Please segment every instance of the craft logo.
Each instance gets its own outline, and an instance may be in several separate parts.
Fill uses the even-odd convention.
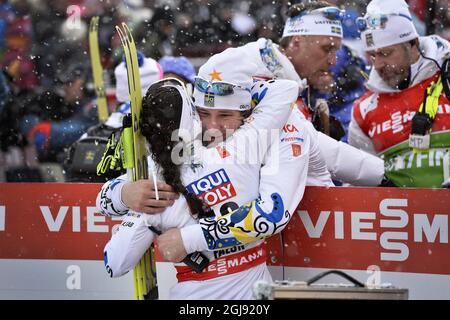
[[[399,35],[399,38],[404,38],[410,36],[412,32],[407,32],[409,33],[404,33]]]
[[[224,169],[221,169],[204,177],[188,185],[187,188],[188,191],[194,194],[199,198],[204,200],[209,206],[213,206],[233,197],[236,196],[236,192],[232,183]]]

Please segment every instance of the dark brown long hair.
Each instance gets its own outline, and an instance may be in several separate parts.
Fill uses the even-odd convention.
[[[142,102],[142,106],[140,127],[142,133],[148,141],[153,160],[162,170],[162,175],[166,183],[172,187],[174,191],[180,193],[185,197],[191,213],[195,217],[200,218],[210,216],[213,214],[210,208],[206,206],[203,201],[199,199],[193,194],[187,191],[181,180],[180,165],[174,164],[171,157],[173,148],[180,141],[172,141],[172,133],[179,128],[181,117],[183,100],[178,90],[175,87],[165,86],[161,83],[156,83],[149,88]]]

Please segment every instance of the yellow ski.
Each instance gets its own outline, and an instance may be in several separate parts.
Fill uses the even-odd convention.
[[[132,167],[127,169],[131,174],[133,182],[141,179],[148,179],[148,164],[147,160],[148,154],[146,139],[140,132],[139,123],[142,104],[142,99],[139,70],[135,43],[131,33],[127,25],[123,22],[121,27],[115,26],[120,38],[126,61],[131,110],[131,121],[126,125],[124,120],[124,149],[124,157],[126,163],[132,163]],[[158,299],[158,294],[154,247],[153,245],[144,255],[136,266],[134,270],[135,298],[139,300],[148,299]]]
[[[107,120],[109,115],[108,112],[107,100],[106,98],[103,77],[103,69],[101,64],[98,38],[99,16],[93,16],[90,22],[89,35],[89,44],[91,63],[92,70],[95,89],[97,99],[96,101],[98,113],[99,121],[103,123]]]

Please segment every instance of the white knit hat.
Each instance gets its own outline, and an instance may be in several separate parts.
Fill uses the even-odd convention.
[[[361,34],[361,40],[363,41],[364,51],[370,51],[385,47],[410,41],[419,37],[414,25],[408,8],[408,4],[403,0],[372,0],[367,7],[367,12],[363,19],[364,19],[367,24],[367,28]],[[384,21],[380,20],[383,15],[388,20]],[[374,22],[377,26],[371,26],[371,22]]]
[[[226,82],[239,86],[234,88],[233,94],[227,95],[220,95],[209,92],[206,93],[201,91],[195,86],[193,96],[195,106],[211,109],[223,109],[244,111],[251,109],[251,95],[250,91],[253,84],[252,74],[257,68],[254,62],[250,62],[242,63],[242,52],[235,48],[229,48],[222,52],[211,57],[199,70],[198,76],[210,83],[219,82]]]
[[[163,71],[161,67],[158,62],[151,58],[146,58],[142,56],[138,58],[139,62],[140,83],[141,83],[142,96],[146,96],[144,95],[152,83],[163,78]],[[127,102],[130,100],[129,95],[127,72],[124,60],[116,67],[114,72],[116,79],[116,97],[118,102]]]
[[[330,6],[309,11],[305,11],[296,16],[288,17],[285,24],[282,36],[282,38],[299,35],[302,36],[326,36],[342,38],[343,36],[343,31],[341,19],[344,13],[336,7]],[[326,10],[331,10],[339,15],[332,19],[327,18]]]

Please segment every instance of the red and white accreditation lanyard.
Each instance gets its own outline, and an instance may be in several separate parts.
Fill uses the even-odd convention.
[[[253,248],[217,259],[210,262],[207,266],[201,273],[197,273],[187,266],[176,266],[178,282],[189,281],[198,281],[207,280],[243,271],[266,262],[267,255],[266,254],[266,246],[264,242],[263,243]]]

